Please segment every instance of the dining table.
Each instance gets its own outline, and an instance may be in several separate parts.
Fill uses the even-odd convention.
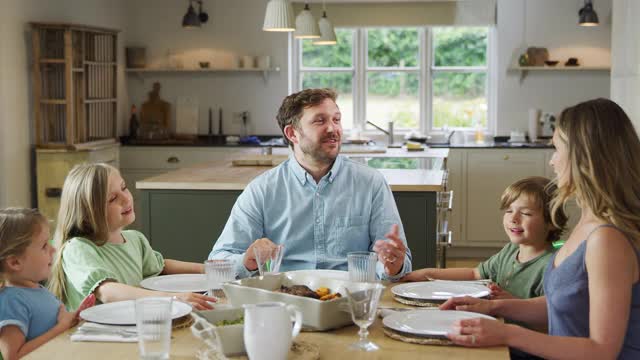
[[[408,343],[392,339],[384,334],[382,320],[378,315],[373,323],[369,328],[369,339],[379,346],[379,350],[372,352],[368,352],[349,350],[349,345],[357,341],[359,328],[355,325],[323,332],[301,332],[296,339],[315,346],[319,349],[319,359],[335,360],[348,358],[349,360],[370,359],[400,359],[404,360],[415,359],[480,360],[494,360],[509,359],[509,351],[507,346],[499,346],[487,348],[470,348],[452,345],[422,345]],[[88,359],[94,360],[109,359],[121,360],[138,358],[138,343],[100,342],[71,342],[70,335],[77,329],[71,328],[29,354],[26,358],[47,360]],[[198,351],[206,350],[206,344],[192,334],[189,327],[172,330],[170,359],[195,359]],[[413,307],[394,301],[391,289],[395,284],[386,283],[386,287],[379,302],[379,309],[409,309]],[[221,303],[226,301],[222,298]]]

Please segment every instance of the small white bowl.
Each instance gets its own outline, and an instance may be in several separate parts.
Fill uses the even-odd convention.
[[[201,311],[194,311],[192,315],[196,322],[191,326],[191,330],[194,336],[200,339],[210,348],[218,349],[226,356],[233,356],[246,354],[243,335],[244,324],[236,324],[232,325],[216,326],[215,323],[224,320],[230,321],[235,320],[244,315],[244,308],[226,308]]]

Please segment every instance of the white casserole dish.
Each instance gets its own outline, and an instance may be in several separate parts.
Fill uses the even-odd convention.
[[[265,302],[281,302],[298,306],[303,316],[303,329],[315,331],[323,331],[337,328],[352,324],[352,321],[344,288],[349,282],[335,278],[322,277],[322,272],[305,271],[274,274],[267,275],[260,277],[247,278],[222,284],[228,301],[235,307],[240,307],[244,304],[253,304]],[[343,297],[332,300],[326,301],[283,293],[273,291],[280,289],[281,285],[289,286],[294,285],[306,285],[314,291],[320,287],[328,287],[332,293],[339,292]]]

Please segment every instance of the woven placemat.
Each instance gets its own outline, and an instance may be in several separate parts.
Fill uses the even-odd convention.
[[[195,321],[191,314],[189,314],[182,317],[173,320],[172,323],[172,329],[176,330],[177,329],[181,329],[189,327],[194,324]]]
[[[320,358],[320,347],[316,344],[315,344],[300,340],[294,340],[286,360],[316,360]],[[216,360],[220,359],[239,360],[244,360],[248,359],[247,355],[234,356],[226,357],[218,351],[214,349],[210,349],[198,352],[197,358],[201,360]]]
[[[396,301],[400,303],[413,306],[426,307],[439,307],[441,304],[441,302],[431,302],[416,300],[409,299],[399,296],[395,296],[394,294],[393,299]]]
[[[427,345],[454,345],[451,341],[447,339],[435,338],[430,338],[415,336],[408,334],[396,331],[387,327],[383,327],[383,331],[385,335],[395,340],[414,344]]]

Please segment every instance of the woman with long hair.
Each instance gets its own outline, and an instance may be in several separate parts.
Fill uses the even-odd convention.
[[[582,212],[578,223],[563,246],[551,259],[545,272],[544,285],[545,296],[526,300],[503,300],[487,301],[467,297],[450,299],[440,308],[472,311],[507,318],[535,325],[548,325],[549,334],[544,334],[513,325],[485,319],[468,319],[456,323],[457,333],[449,336],[455,343],[466,346],[481,346],[504,345],[544,358],[563,359],[640,359],[640,353],[640,189],[640,141],[629,118],[619,106],[610,100],[596,99],[565,109],[560,116],[552,141],[555,148],[550,164],[556,173],[558,189],[553,201],[553,211],[559,211],[569,199],[575,198]]]

